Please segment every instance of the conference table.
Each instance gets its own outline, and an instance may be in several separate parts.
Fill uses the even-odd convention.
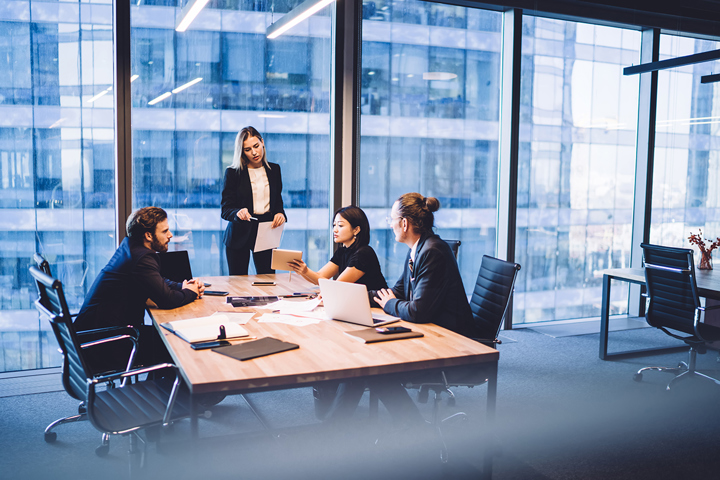
[[[644,292],[645,282],[644,268],[615,268],[601,271],[603,278],[601,309],[601,319],[599,354],[600,359],[607,360],[614,358],[625,358],[644,354],[664,352],[681,349],[687,349],[686,345],[674,347],[656,347],[608,353],[610,300],[611,296],[611,282],[615,280],[642,286]],[[699,296],[715,300],[720,300],[720,273],[715,273],[715,270],[705,270],[695,269]],[[641,306],[640,316],[644,316],[644,302]]]
[[[271,311],[260,307],[234,307],[223,297],[205,296],[185,306],[173,310],[150,309],[153,320],[161,336],[191,393],[192,402],[191,431],[194,438],[198,437],[198,408],[196,395],[209,393],[238,394],[313,386],[325,382],[378,377],[392,377],[402,381],[403,376],[421,371],[427,372],[476,367],[486,374],[488,381],[486,407],[489,426],[494,418],[497,389],[497,370],[499,354],[496,350],[433,324],[414,324],[403,322],[398,324],[423,333],[423,337],[366,344],[344,333],[369,327],[330,320],[323,320],[316,324],[297,326],[281,323],[257,322],[258,316]],[[241,361],[209,350],[192,350],[191,345],[159,325],[165,322],[207,316],[217,312],[238,312],[238,310],[257,313],[245,326],[250,335],[258,338],[269,337],[298,344],[300,348],[245,361]],[[307,292],[318,288],[296,275],[276,274],[201,278],[214,290],[227,291],[233,296],[288,295],[298,292]],[[492,467],[491,448],[485,448],[484,475],[489,478]],[[275,282],[275,286],[252,286],[254,281]],[[230,340],[234,344],[244,340]]]

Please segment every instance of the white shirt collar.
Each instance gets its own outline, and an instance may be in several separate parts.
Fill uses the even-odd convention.
[[[415,259],[417,247],[419,243],[419,239],[418,239],[411,248],[410,255],[410,257],[414,263]]]

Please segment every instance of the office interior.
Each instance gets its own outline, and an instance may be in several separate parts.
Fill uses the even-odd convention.
[[[435,228],[442,237],[461,240],[458,264],[469,295],[484,253],[522,264],[506,329],[539,328],[599,317],[603,269],[641,265],[640,241],[686,247],[688,235],[702,231],[709,239],[720,235],[715,188],[718,179],[718,83],[702,83],[702,77],[720,72],[717,60],[637,75],[623,75],[624,67],[716,50],[720,36],[720,4],[704,0],[652,5],[638,1],[500,1],[496,2],[336,1],[279,38],[267,39],[266,28],[302,2],[212,0],[185,33],[174,30],[185,3],[169,0],[58,2],[0,0],[0,113],[0,358],[4,380],[56,368],[62,363],[48,325],[32,307],[37,294],[27,270],[36,251],[46,256],[65,286],[71,309],[77,311],[90,285],[122,239],[125,218],[136,208],[153,204],[168,210],[175,239],[170,249],[188,250],[196,276],[227,275],[219,207],[223,171],[231,163],[235,134],[249,124],[264,134],[269,160],[282,165],[283,197],[288,217],[282,248],[302,250],[311,268],[321,267],[332,254],[331,217],[336,208],[355,203],[367,212],[372,227],[372,243],[389,283],[399,276],[405,254],[384,220],[399,194],[414,190],[441,200]],[[641,302],[635,290],[615,287],[610,314],[633,314]]]

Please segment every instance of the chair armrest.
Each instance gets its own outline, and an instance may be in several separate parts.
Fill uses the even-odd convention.
[[[83,349],[89,348],[117,341],[128,340],[132,342],[132,347],[125,370],[126,373],[131,370],[137,351],[137,338],[130,335],[118,335],[113,337],[105,338],[101,338],[101,339],[83,343],[79,346]],[[126,384],[125,383],[126,379],[123,379],[122,385]]]
[[[137,339],[139,338],[139,333],[137,328],[131,325],[125,326],[118,326],[95,329],[90,330],[86,330],[75,332],[79,339],[84,336],[101,334],[106,333],[110,333],[122,335],[129,335]]]
[[[503,343],[502,342],[499,338],[492,339],[486,338],[473,338],[471,339],[475,341],[483,344],[490,347],[494,347],[494,345],[498,345]]]

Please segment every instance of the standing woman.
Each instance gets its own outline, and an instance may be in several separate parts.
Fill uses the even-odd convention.
[[[225,170],[221,207],[221,217],[229,222],[223,236],[230,275],[247,275],[250,253],[254,249],[259,222],[272,222],[272,229],[282,225],[286,220],[281,194],[282,190],[281,170],[278,164],[268,162],[262,136],[254,127],[249,126],[242,129],[236,137],[233,164]],[[272,249],[252,253],[257,274],[275,273],[270,267],[272,255]]]
[[[339,274],[337,280],[346,282],[363,284],[370,290],[379,290],[387,287],[376,253],[369,245],[370,239],[370,231],[368,219],[361,208],[354,206],[348,206],[340,209],[335,213],[333,224],[333,238],[335,243],[341,244],[329,262],[317,272],[310,270],[302,260],[291,261],[289,265],[293,270],[312,283],[317,284],[319,278],[332,278]]]

